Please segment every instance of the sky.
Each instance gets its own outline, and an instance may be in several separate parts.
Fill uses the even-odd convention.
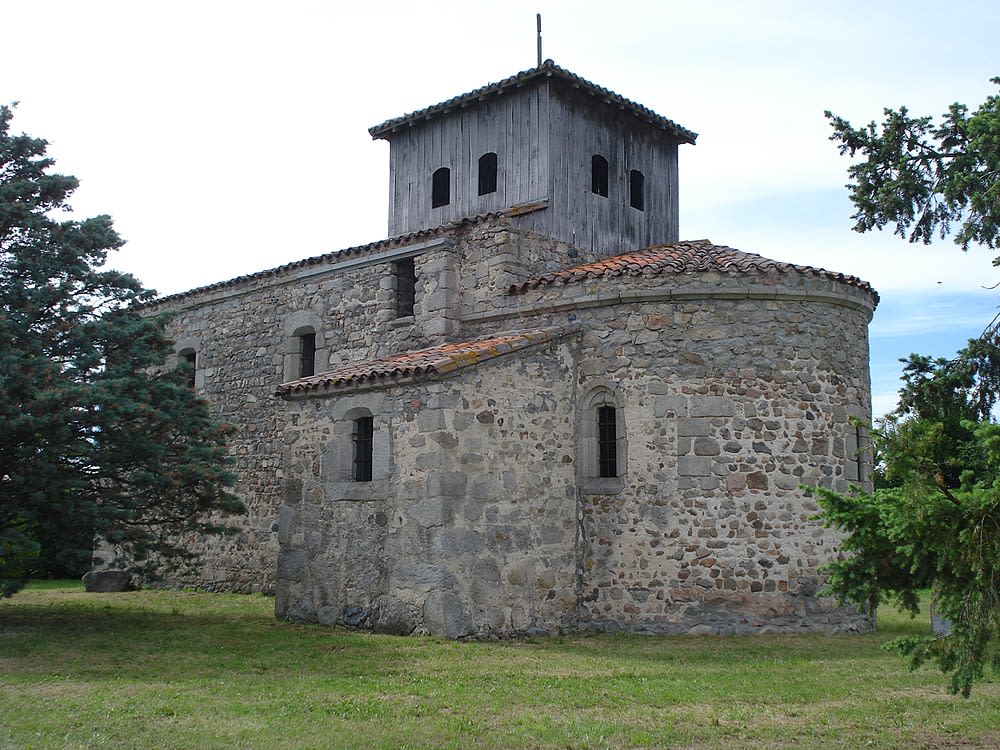
[[[371,139],[366,128],[536,65],[535,13],[543,14],[543,56],[700,134],[696,145],[680,148],[680,239],[703,239],[781,260],[848,273],[869,281],[882,298],[871,326],[873,409],[877,417],[894,407],[903,357],[912,352],[950,357],[997,314],[999,273],[984,247],[964,252],[949,240],[914,246],[890,232],[856,234],[846,185],[849,160],[838,153],[823,111],[830,110],[858,125],[879,119],[885,106],[938,117],[955,100],[975,107],[998,89],[989,79],[1000,74],[1000,3],[969,0],[822,3],[784,0],[614,3],[579,0],[348,3],[327,1],[185,0],[0,0],[5,29],[0,45],[0,103],[17,102],[12,130],[47,139],[58,170],[82,181],[71,203],[78,217],[109,213],[127,244],[109,262],[165,295],[316,255],[383,239],[387,234],[388,144]]]

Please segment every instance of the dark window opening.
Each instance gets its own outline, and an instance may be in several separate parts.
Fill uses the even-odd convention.
[[[432,208],[448,205],[450,202],[450,169],[446,167],[438,168],[433,174],[432,179]]]
[[[599,474],[600,478],[618,477],[617,457],[618,445],[617,435],[616,410],[614,406],[606,405],[598,408],[597,412],[598,428],[598,452]]]
[[[397,318],[412,316],[414,312],[416,285],[416,275],[414,258],[406,258],[394,262],[393,267],[395,282],[395,301]]]
[[[644,208],[644,177],[642,173],[636,170],[631,170],[630,175],[630,206],[643,212]]]
[[[865,461],[866,438],[863,428],[856,423],[848,433],[847,438],[848,457],[845,466],[845,478],[850,481],[861,481],[865,479],[864,473]]]
[[[316,340],[316,334],[312,332],[299,335],[300,350],[299,377],[307,377],[315,374]]]
[[[196,377],[197,356],[195,351],[188,351],[180,354],[181,363],[188,365],[187,380],[187,387],[191,389],[195,389]]]
[[[482,196],[487,194],[496,192],[497,188],[497,169],[498,165],[496,153],[491,152],[481,155],[478,164],[478,195]]]
[[[609,175],[608,161],[605,158],[599,155],[592,156],[592,192],[604,197],[608,197]]]
[[[372,480],[373,460],[373,417],[362,417],[354,420],[353,444],[354,444],[352,475],[353,480],[359,482],[368,482]]]

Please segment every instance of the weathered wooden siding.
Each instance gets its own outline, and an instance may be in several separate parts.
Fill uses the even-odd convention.
[[[494,96],[450,114],[400,131],[390,137],[390,199],[388,232],[390,236],[441,225],[467,216],[502,210],[514,205],[547,197],[549,181],[546,154],[548,150],[548,104],[544,87],[532,86],[499,97]],[[478,160],[489,151],[498,155],[497,192],[478,196]],[[451,199],[448,205],[431,208],[431,175],[441,166],[451,169]]]
[[[494,95],[448,114],[401,130],[391,136],[389,236],[436,226],[468,216],[506,209],[519,204],[548,199],[548,208],[515,218],[518,226],[607,255],[678,240],[678,183],[677,140],[672,136],[559,81],[544,81],[501,96]],[[478,196],[478,159],[490,151],[498,154],[497,192]],[[599,153],[609,162],[609,195],[605,197],[591,193],[591,157]],[[431,183],[433,172],[442,166],[450,169],[450,204],[431,208]],[[640,210],[630,207],[629,172],[634,168],[645,177],[645,209]]]
[[[606,256],[637,249],[653,244],[678,241],[678,176],[677,141],[660,129],[649,127],[629,115],[625,115],[601,102],[555,83],[551,85],[549,156],[553,176],[549,210],[525,216],[517,223],[536,232],[566,240]],[[609,195],[605,197],[591,193],[591,159],[595,153],[605,157],[609,165]],[[645,208],[641,211],[630,206],[629,173],[633,168],[645,176]]]

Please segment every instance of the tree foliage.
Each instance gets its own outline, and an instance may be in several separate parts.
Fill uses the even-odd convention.
[[[206,404],[186,386],[186,372],[163,364],[173,348],[164,331],[165,320],[142,315],[139,307],[153,296],[133,276],[102,268],[108,253],[123,244],[106,215],[80,220],[64,217],[77,179],[52,173],[45,140],[9,133],[13,109],[0,105],[0,424],[0,585],[5,596],[16,590],[38,565],[39,554],[58,557],[69,568],[89,559],[95,534],[120,547],[139,566],[190,557],[172,542],[179,533],[223,531],[220,515],[244,510],[240,501],[228,491],[234,480],[227,467],[226,428],[211,421]]]
[[[899,639],[888,645],[910,656],[914,668],[931,661],[950,674],[950,691],[968,696],[975,681],[982,678],[987,664],[1000,671],[1000,459],[1000,426],[992,422],[991,414],[1000,390],[1000,336],[994,327],[949,361],[912,355],[906,363],[898,408],[873,431],[877,469],[875,491],[839,494],[824,490],[816,491],[827,524],[847,532],[842,548],[846,555],[828,567],[830,593],[873,609],[886,599],[893,599],[916,615],[921,591],[931,589],[936,611],[953,625],[948,636]]]
[[[847,186],[856,211],[854,229],[860,232],[895,224],[895,232],[911,241],[929,243],[937,236],[944,237],[951,232],[952,224],[959,224],[954,240],[966,250],[973,242],[1000,251],[1000,96],[992,95],[971,115],[966,105],[953,103],[938,125],[929,117],[913,117],[904,106],[898,110],[885,109],[881,128],[874,122],[857,129],[846,120],[826,111],[834,131],[831,140],[839,142],[840,153],[863,158],[847,169],[852,181]],[[992,78],[993,83],[1000,84],[1000,78]]]

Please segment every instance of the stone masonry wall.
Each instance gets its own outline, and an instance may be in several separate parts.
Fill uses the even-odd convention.
[[[421,253],[415,260],[418,281],[414,316],[397,320],[391,261],[374,259],[372,264],[325,273],[321,268],[293,268],[166,299],[150,307],[150,313],[168,312],[175,316],[168,328],[178,350],[195,350],[197,357],[196,390],[208,400],[216,417],[236,427],[229,446],[238,480],[235,490],[248,506],[247,516],[229,520],[243,530],[232,537],[187,538],[181,542],[201,554],[202,568],[184,576],[173,575],[169,582],[230,591],[273,591],[277,553],[278,510],[282,500],[285,404],[273,394],[277,385],[297,376],[298,342],[293,333],[305,324],[316,330],[316,372],[342,364],[442,342],[455,329],[447,313],[455,287],[451,245],[443,245]]]
[[[453,637],[556,631],[571,627],[576,617],[575,507],[573,467],[572,343],[553,344],[492,360],[445,379],[289,401],[289,486],[281,515],[276,612],[280,618],[371,627],[382,632],[424,632]],[[372,413],[376,431],[388,439],[375,449],[377,463],[372,482],[343,481],[350,452],[350,430],[338,430],[336,421],[349,419],[361,409]]]
[[[625,414],[629,466],[619,488],[589,492],[577,463],[581,494],[581,627],[608,630],[723,633],[802,629],[867,630],[871,621],[814,594],[823,586],[819,565],[835,556],[838,536],[814,519],[818,509],[801,485],[845,489],[856,477],[858,457],[847,450],[856,428],[849,418],[870,419],[867,335],[871,297],[828,280],[779,275],[756,281],[767,293],[739,298],[739,283],[729,282],[730,297],[712,292],[727,279],[695,274],[674,279],[664,295],[662,279],[625,278],[537,291],[516,303],[545,311],[528,322],[549,323],[572,310],[584,329],[578,366],[579,402],[593,383],[612,387]],[[649,300],[625,304],[585,306],[601,296]]]

